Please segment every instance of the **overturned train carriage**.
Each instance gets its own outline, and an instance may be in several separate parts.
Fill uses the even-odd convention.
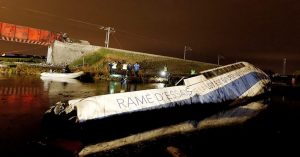
[[[263,94],[267,89],[271,79],[261,70],[246,62],[240,62],[201,72],[198,76],[192,77],[184,80],[184,85],[164,88],[160,89],[154,89],[96,96],[71,100],[65,103],[59,102],[53,106],[46,112],[45,117],[47,122],[54,122],[56,127],[58,123],[65,127],[69,124],[70,128],[74,129],[79,132],[81,137],[93,135],[90,133],[95,131],[97,135],[107,133],[122,136],[126,133],[130,133],[142,131],[153,128],[185,120],[199,120],[212,113],[245,101],[256,96]],[[107,136],[100,136],[104,140],[111,137]]]

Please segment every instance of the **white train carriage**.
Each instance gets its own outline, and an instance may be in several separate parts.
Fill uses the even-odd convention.
[[[261,70],[246,62],[240,62],[232,64],[208,70],[202,72],[197,76],[189,78],[184,80],[184,85],[164,88],[160,89],[154,89],[112,94],[102,95],[85,98],[81,98],[67,101],[67,104],[59,102],[48,111],[57,115],[63,114],[66,115],[72,112],[76,111],[77,120],[80,122],[84,122],[88,120],[102,119],[103,118],[121,114],[155,110],[178,107],[186,105],[197,105],[213,103],[220,103],[230,101],[230,104],[236,103],[244,99],[256,96],[263,93],[270,82],[269,77]]]

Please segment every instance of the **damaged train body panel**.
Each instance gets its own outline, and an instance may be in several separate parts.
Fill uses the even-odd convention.
[[[236,63],[216,68],[201,72],[199,76],[192,77],[184,80],[184,85],[164,88],[160,89],[153,89],[122,93],[103,95],[70,100],[66,103],[58,103],[47,112],[58,116],[62,114],[65,115],[75,113],[76,118],[79,123],[91,120],[98,120],[116,115],[129,114],[137,112],[174,108],[184,106],[195,105],[199,106],[202,104],[213,104],[226,102],[230,102],[229,106],[248,98],[254,97],[263,93],[264,93],[270,82],[269,77],[261,70],[246,62],[239,62]]]

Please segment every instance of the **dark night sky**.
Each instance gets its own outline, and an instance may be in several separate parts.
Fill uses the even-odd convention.
[[[67,32],[70,37],[80,39],[87,40],[96,45],[104,46],[105,32],[96,27],[101,25],[114,27],[117,31],[112,35],[110,47],[132,50],[183,58],[183,49],[185,45],[189,45],[193,50],[187,54],[187,59],[216,63],[218,54],[222,55],[226,58],[221,60],[221,64],[231,63],[237,61],[247,61],[254,64],[263,69],[270,69],[276,72],[282,72],[282,68],[283,58],[287,58],[287,70],[290,74],[300,67],[300,0],[294,0],[175,0],[149,0],[145,1],[137,0],[86,0],[82,1],[68,0],[0,0],[0,21],[49,30],[57,32]],[[31,49],[38,54],[47,53],[44,47],[0,41],[0,51],[9,51]]]

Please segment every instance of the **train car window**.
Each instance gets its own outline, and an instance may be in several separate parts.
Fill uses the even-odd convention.
[[[216,69],[212,71],[210,71],[203,73],[203,76],[208,79],[216,76],[222,75],[222,74],[230,72],[241,68],[246,66],[242,63],[237,63],[239,64],[236,64],[228,66],[218,69]]]
[[[206,71],[204,74],[203,72],[203,76],[206,78],[208,78],[208,75]]]
[[[216,75],[222,75],[223,74],[222,69],[217,69],[216,73],[218,74]]]
[[[213,71],[211,71],[211,72],[213,76],[213,77],[218,76],[217,71],[215,70]]]
[[[238,64],[234,64],[236,65],[233,65],[235,69],[238,69],[239,68]]]
[[[209,73],[210,78],[214,77],[215,75],[212,71],[210,72]]]
[[[239,68],[245,67],[246,66],[242,63],[240,63],[238,64]]]

